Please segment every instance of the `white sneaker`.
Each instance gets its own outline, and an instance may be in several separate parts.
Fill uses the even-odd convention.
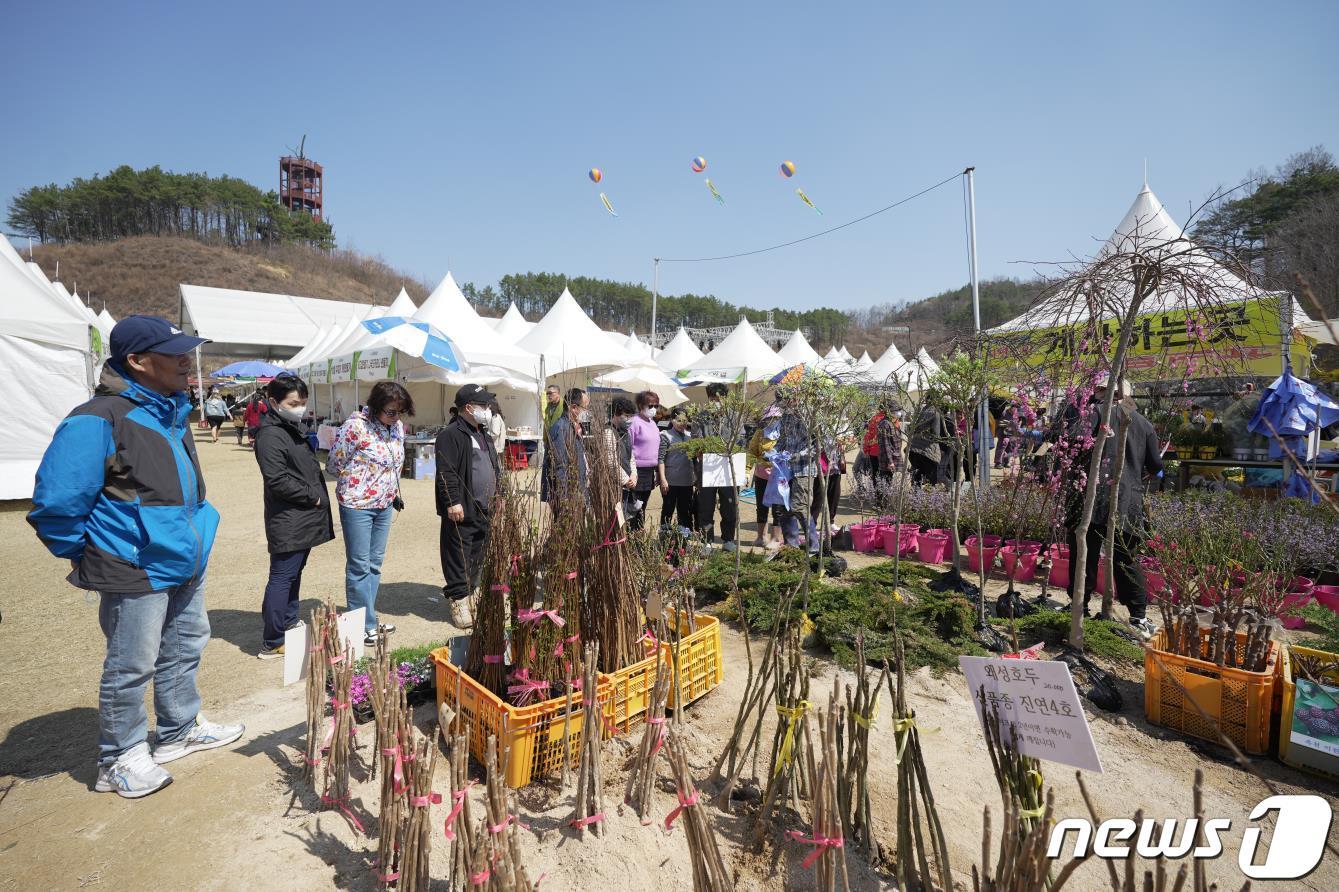
[[[95,786],[96,792],[115,792],[125,798],[132,799],[144,797],[170,784],[174,778],[151,758],[148,742],[142,742],[124,753],[111,765],[100,766]]]
[[[450,599],[449,604],[450,621],[453,625],[462,630],[472,628],[474,622],[467,597],[456,599]]]
[[[153,761],[161,765],[184,757],[193,753],[225,746],[239,739],[245,731],[243,724],[226,725],[210,722],[202,716],[197,716],[195,726],[180,740],[160,745],[153,750]]]
[[[1157,626],[1147,618],[1131,619],[1129,625],[1144,641],[1151,640],[1157,632]]]

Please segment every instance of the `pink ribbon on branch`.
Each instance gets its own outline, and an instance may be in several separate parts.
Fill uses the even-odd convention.
[[[673,823],[685,809],[698,803],[699,797],[696,791],[689,796],[685,796],[682,791],[676,791],[676,796],[679,804],[667,816],[664,823],[666,830],[671,829]]]
[[[518,621],[522,623],[537,623],[542,619],[546,617],[558,627],[563,627],[566,623],[562,616],[555,610],[536,610],[528,609],[518,611],[517,616]]]
[[[808,845],[815,846],[815,850],[801,863],[804,868],[810,868],[827,849],[844,849],[844,839],[840,837],[827,838],[823,837],[805,838],[801,831],[788,831],[786,835],[793,840]]]
[[[570,826],[579,829],[601,822],[605,819],[605,813],[601,812],[585,818],[579,819],[575,819],[570,822]]]
[[[475,785],[476,781],[471,780],[464,789],[453,791],[449,794],[453,802],[453,807],[446,817],[444,825],[444,836],[449,841],[455,840],[456,835],[452,827],[462,810],[469,789]]]

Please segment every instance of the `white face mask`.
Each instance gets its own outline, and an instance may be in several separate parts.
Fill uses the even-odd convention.
[[[306,413],[307,408],[305,405],[293,408],[280,405],[274,405],[273,407],[280,417],[295,424],[301,422]]]
[[[491,410],[486,407],[481,407],[475,406],[473,409],[474,418],[477,424],[486,425],[491,421],[492,415]]]
[[[657,411],[655,407],[648,407],[643,409],[641,413],[644,418],[648,420],[653,420]]]

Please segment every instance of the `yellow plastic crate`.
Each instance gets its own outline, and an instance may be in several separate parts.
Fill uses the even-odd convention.
[[[691,703],[719,685],[723,679],[724,669],[719,618],[697,613],[693,618],[694,628],[690,630],[688,617],[680,617],[679,624],[681,637],[677,645],[668,642],[661,644],[672,667],[676,665],[679,676],[677,690],[672,684],[667,705],[672,708]]]
[[[1334,685],[1339,685],[1339,655],[1297,645],[1285,648],[1280,662],[1279,685],[1282,689],[1282,706],[1278,742],[1278,752],[1280,760],[1288,765],[1339,781],[1339,754],[1326,753],[1308,746],[1291,746],[1291,740],[1296,704],[1296,685],[1292,675],[1292,664],[1290,656],[1300,656],[1318,659],[1327,665],[1322,676]]]
[[[658,658],[653,646],[647,646],[648,657],[625,668],[601,677],[609,682],[610,696],[605,710],[607,717],[605,728],[605,738],[626,734],[643,723],[650,704],[651,694],[656,682],[658,669]]]
[[[1159,630],[1145,656],[1145,713],[1149,722],[1217,743],[1219,732],[1248,754],[1266,754],[1270,748],[1272,703],[1279,650],[1277,642],[1272,642],[1265,671],[1257,672],[1218,666],[1213,662],[1166,653],[1166,630]],[[1238,646],[1244,649],[1246,634],[1237,632]],[[1206,640],[1212,630],[1201,629],[1201,638]],[[1207,722],[1200,710],[1210,718]]]
[[[470,753],[482,763],[485,759],[488,737],[495,734],[509,749],[509,761],[506,767],[506,783],[513,788],[523,787],[534,779],[559,772],[565,755],[573,768],[578,766],[584,697],[580,691],[573,696],[571,714],[567,714],[565,696],[523,707],[511,706],[451,662],[450,648],[443,647],[430,652],[436,668],[437,704],[445,702],[459,714],[467,727]],[[613,691],[608,676],[600,675],[597,694],[607,729],[613,721]],[[565,725],[567,744],[564,748]]]

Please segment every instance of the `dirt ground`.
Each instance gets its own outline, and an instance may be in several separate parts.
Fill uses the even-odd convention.
[[[249,449],[199,441],[211,499],[224,517],[209,569],[207,603],[213,632],[199,676],[204,712],[215,719],[247,723],[241,743],[172,764],[173,785],[139,802],[93,793],[97,728],[96,696],[103,651],[95,604],[63,581],[63,565],[45,552],[23,519],[26,503],[0,506],[0,577],[9,582],[0,598],[0,647],[10,660],[0,692],[0,889],[141,888],[238,889],[372,889],[375,841],[356,831],[341,814],[319,811],[296,766],[305,722],[301,687],[281,688],[281,665],[254,657],[260,642],[259,604],[267,569],[258,472]],[[1103,817],[1128,817],[1141,807],[1153,818],[1188,816],[1194,768],[1204,769],[1207,813],[1233,819],[1224,856],[1209,868],[1225,889],[1240,887],[1235,845],[1250,809],[1269,793],[1259,779],[1228,762],[1222,751],[1146,724],[1137,670],[1123,686],[1125,706],[1121,714],[1089,713],[1105,773],[1086,777]],[[545,876],[543,889],[591,889],[614,883],[627,892],[692,888],[683,830],[665,831],[659,822],[675,803],[662,783],[649,827],[618,805],[604,825],[606,836],[581,840],[566,826],[572,798],[550,783],[523,790],[525,856],[531,877]],[[991,805],[998,822],[999,799],[962,676],[933,677],[923,672],[913,678],[911,694],[926,748],[929,777],[950,844],[955,877],[971,889],[971,864],[979,858],[983,806]],[[397,626],[396,645],[436,641],[454,634],[439,594],[438,525],[429,482],[405,481],[406,510],[395,520],[377,610]],[[739,890],[812,889],[812,872],[802,869],[800,846],[778,838],[756,852],[749,818],[712,809],[713,818]],[[744,637],[731,627],[723,635],[727,672],[723,685],[687,709],[688,747],[695,775],[704,781],[730,729],[744,686]],[[876,827],[890,841],[895,813],[894,747],[885,704],[872,739],[871,781]],[[337,541],[315,550],[304,577],[304,615],[316,600],[332,594],[342,604],[343,552]],[[1284,793],[1319,792],[1335,805],[1339,787],[1260,757],[1254,767]],[[1047,763],[1046,779],[1056,792],[1059,818],[1087,816],[1071,768]],[[628,743],[606,743],[607,804],[622,803]],[[1274,888],[1329,890],[1339,889],[1339,857],[1330,854],[1306,880],[1275,883]],[[853,889],[894,888],[851,852],[847,854]],[[368,830],[375,823],[375,785],[359,780],[354,793],[355,812]],[[1095,860],[1083,865],[1069,889],[1107,889],[1106,869]],[[836,666],[820,657],[811,691],[828,691]],[[434,875],[446,875],[446,848],[437,834]],[[420,728],[432,732],[432,708],[419,711]],[[371,726],[362,727],[358,743],[369,752]]]

